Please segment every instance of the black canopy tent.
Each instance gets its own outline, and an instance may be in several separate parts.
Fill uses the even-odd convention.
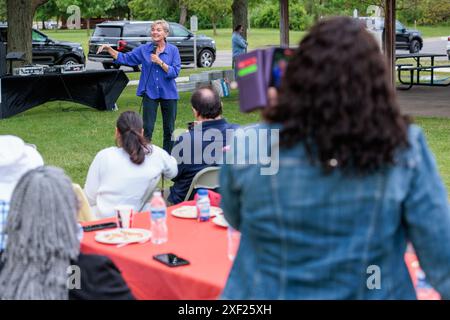
[[[391,82],[395,87],[395,31],[396,9],[396,0],[385,0],[385,37],[384,42],[385,53],[388,65],[391,66],[391,72],[389,73]],[[280,0],[280,42],[281,46],[289,46],[289,12],[288,8],[289,0]]]

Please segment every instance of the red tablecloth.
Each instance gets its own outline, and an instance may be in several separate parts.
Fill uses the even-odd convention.
[[[167,243],[160,245],[155,245],[150,242],[142,244],[132,244],[119,248],[114,245],[101,244],[95,241],[95,232],[86,232],[82,240],[81,251],[87,254],[101,254],[110,257],[121,271],[123,276],[136,298],[141,299],[215,299],[219,297],[225,285],[232,264],[227,255],[227,233],[226,228],[219,227],[212,222],[199,222],[193,219],[185,219],[174,217],[169,213],[174,209],[183,205],[194,205],[193,201],[173,206],[168,208],[167,222],[169,233]],[[190,265],[172,268],[153,260],[153,256],[162,253],[173,253],[190,261]],[[133,227],[137,228],[150,229],[149,213],[139,213],[134,218]],[[95,223],[114,221],[116,219],[106,219]]]
[[[96,231],[85,233],[81,245],[81,252],[89,254],[101,254],[110,257],[121,271],[123,276],[136,298],[141,299],[183,299],[187,300],[200,299],[215,299],[219,297],[225,285],[232,264],[227,255],[227,230],[210,222],[197,222],[197,220],[177,218],[169,214],[172,210],[184,205],[195,205],[195,201],[188,201],[168,208],[167,220],[169,233],[169,241],[161,245],[155,245],[150,242],[142,244],[133,244],[120,248],[115,246],[98,243],[94,239]],[[172,268],[166,266],[156,261],[151,257],[163,253],[173,253],[190,261],[190,265]],[[416,273],[419,266],[415,253],[405,253],[405,260],[414,284],[417,284]],[[133,227],[138,228],[150,229],[150,220],[149,213],[140,213],[134,217]],[[440,299],[439,294],[432,289],[424,291],[417,291],[418,299]],[[115,221],[115,219],[106,219],[95,223]]]
[[[418,259],[414,252],[405,252],[405,262],[408,268],[413,284],[416,289],[416,295],[419,300],[440,300],[441,298],[438,292],[434,290],[431,286],[428,288],[422,288],[417,286],[418,282],[417,276],[418,272],[423,272],[420,267]]]

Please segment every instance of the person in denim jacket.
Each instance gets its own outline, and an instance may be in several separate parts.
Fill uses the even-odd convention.
[[[450,216],[447,192],[439,175],[436,163],[421,129],[400,113],[394,89],[387,76],[389,70],[374,38],[354,19],[343,17],[320,21],[303,40],[289,64],[275,104],[264,110],[265,123],[246,129],[258,132],[280,128],[279,138],[271,141],[271,160],[277,162],[278,169],[275,174],[261,174],[264,163],[248,164],[252,154],[246,149],[245,163],[223,165],[220,176],[222,206],[227,221],[241,232],[241,243],[222,297],[226,299],[417,299],[404,258],[407,243],[411,242],[429,281],[445,300],[450,298]],[[229,164],[239,140],[235,139],[227,156]]]

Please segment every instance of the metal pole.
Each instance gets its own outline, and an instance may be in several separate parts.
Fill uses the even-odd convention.
[[[396,16],[396,0],[385,0],[385,7],[385,52],[387,63],[389,70],[389,79],[394,87],[396,82],[395,73],[395,54],[396,50],[395,46],[396,38],[395,32]]]
[[[194,69],[197,69],[197,55],[196,40],[196,32],[194,32]]]

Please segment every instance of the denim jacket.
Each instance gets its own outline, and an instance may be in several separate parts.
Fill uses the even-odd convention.
[[[435,160],[428,147],[421,129],[412,124],[408,129],[409,148],[397,153],[396,164],[367,176],[348,176],[337,170],[327,176],[320,168],[310,163],[301,144],[289,149],[280,149],[278,174],[271,175],[260,175],[261,165],[229,164],[222,166],[220,177],[223,211],[230,224],[241,231],[241,244],[222,296],[225,299],[416,299],[415,291],[403,258],[408,240],[413,244],[421,265],[433,287],[446,299],[450,299],[450,216],[447,193],[438,172]],[[272,128],[268,124],[258,125],[257,130]]]

